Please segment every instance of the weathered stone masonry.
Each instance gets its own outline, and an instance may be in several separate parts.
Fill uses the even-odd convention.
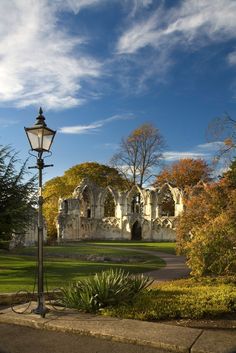
[[[83,180],[74,191],[72,198],[59,200],[59,212],[57,224],[58,234],[58,240],[72,241],[87,239],[136,240],[141,240],[175,241],[175,226],[176,218],[183,210],[182,192],[177,188],[172,187],[168,184],[164,184],[161,188],[151,190],[149,189],[142,189],[134,185],[130,191],[119,191],[111,187],[102,188],[87,180]]]

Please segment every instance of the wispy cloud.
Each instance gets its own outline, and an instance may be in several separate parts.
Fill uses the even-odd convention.
[[[81,8],[94,5],[100,1],[92,0],[59,0],[55,1],[43,0],[38,1],[18,0],[11,1],[2,0],[0,16],[0,104],[9,104],[21,107],[37,104],[45,105],[49,108],[67,108],[82,104],[86,99],[86,94],[83,90],[83,82],[90,78],[101,76],[102,66],[100,62],[79,50],[81,45],[85,43],[85,38],[73,36],[58,24],[58,15],[61,10],[78,12]]]
[[[234,51],[228,55],[228,61],[230,65],[236,65],[236,51]]]
[[[187,152],[189,151],[183,152],[174,151],[170,151],[168,152],[164,152],[163,155],[164,160],[169,161],[167,162],[177,161],[177,160],[189,158],[194,159],[204,159],[206,156],[207,155],[203,153],[193,152]]]
[[[154,13],[146,19],[143,19],[133,25],[125,31],[119,40],[117,46],[117,52],[121,54],[134,53],[147,46],[151,46],[155,48],[166,47],[170,49],[180,44],[185,47],[194,45],[195,48],[213,41],[217,42],[224,41],[228,39],[235,38],[236,23],[235,19],[236,13],[236,2],[233,0],[203,0],[199,1],[191,0],[182,0],[179,6],[170,7],[169,10],[162,5],[158,7]]]
[[[218,151],[221,148],[225,145],[224,142],[220,141],[213,141],[215,142],[211,142],[203,144],[197,145],[196,149],[201,150],[205,151],[205,153],[209,153]]]
[[[145,89],[145,81],[155,78],[163,80],[169,70],[175,63],[176,57],[173,53],[175,50],[189,52],[193,52],[202,47],[210,45],[214,43],[224,43],[232,39],[236,39],[236,0],[183,0],[179,2],[173,2],[172,6],[166,7],[164,1],[159,2],[159,6],[150,14],[146,13],[142,16],[134,16],[132,21],[127,22],[126,28],[120,37],[117,42],[116,49],[117,56],[128,58],[130,62],[130,67],[139,65],[143,62],[145,57],[146,65],[143,67],[140,87]],[[231,65],[236,65],[236,51],[228,56],[228,60]],[[149,57],[153,63],[150,65]],[[131,81],[133,76],[130,76]]]
[[[131,10],[129,14],[129,17],[134,17],[138,12],[143,10],[144,8],[148,8],[153,2],[153,0],[123,0],[124,5],[128,5],[128,7],[131,7]]]
[[[2,118],[0,118],[0,127],[2,128],[6,128],[13,125],[18,124],[18,121],[17,120],[13,120]]]
[[[108,118],[96,121],[91,123],[92,124],[84,125],[69,126],[61,127],[58,131],[58,132],[66,134],[88,134],[98,132],[105,125],[114,121],[121,120],[127,120],[134,119],[134,118],[133,114],[127,114],[125,115],[114,115]]]
[[[192,148],[191,150],[187,151],[172,151],[164,152],[163,155],[163,159],[167,161],[168,162],[172,162],[177,161],[181,159],[191,158],[192,159],[204,159],[208,161],[209,161],[213,158],[215,153],[221,148],[224,143],[219,141],[214,141],[216,142],[212,142],[198,145]]]

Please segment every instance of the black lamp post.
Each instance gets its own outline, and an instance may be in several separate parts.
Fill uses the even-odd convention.
[[[45,122],[45,117],[41,114],[43,114],[42,108],[39,109],[39,114],[33,127],[25,128],[25,131],[27,135],[30,145],[32,151],[36,151],[38,153],[37,158],[37,166],[28,168],[37,168],[39,173],[39,178],[38,209],[38,254],[37,258],[38,266],[38,306],[33,312],[40,315],[44,318],[47,311],[45,304],[44,285],[43,258],[43,222],[42,207],[43,203],[42,188],[42,172],[43,168],[52,166],[54,165],[45,165],[42,156],[44,152],[50,152],[50,148],[52,144],[56,131],[52,130],[48,128]]]

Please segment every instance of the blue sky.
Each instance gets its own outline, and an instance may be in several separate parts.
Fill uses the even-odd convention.
[[[45,180],[61,174],[71,166],[87,161],[95,161],[106,164],[115,152],[122,137],[127,136],[131,131],[145,122],[150,122],[159,128],[167,143],[167,149],[164,155],[167,162],[174,161],[184,157],[203,158],[209,159],[218,145],[207,141],[205,135],[207,126],[212,119],[226,112],[236,118],[236,0],[230,0],[53,0],[1,0],[0,23],[0,144],[10,144],[20,152],[20,157],[24,160],[28,155],[29,148],[23,127],[33,125],[40,106],[42,106],[48,126],[57,130],[50,163],[54,163],[54,167],[45,171]]]

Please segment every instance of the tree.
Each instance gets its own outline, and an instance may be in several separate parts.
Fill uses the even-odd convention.
[[[68,186],[64,181],[62,177],[55,177],[45,183],[43,193],[44,198],[43,211],[44,216],[46,220],[47,228],[47,236],[55,238],[57,233],[55,221],[56,218],[58,213],[58,203],[59,197],[65,197],[70,195],[71,191],[71,190]]]
[[[157,176],[155,181],[153,185],[156,187],[160,186],[167,182],[176,187],[180,187],[183,191],[187,187],[192,187],[200,181],[206,182],[210,181],[210,174],[211,170],[205,161],[200,159],[192,159],[182,159],[168,167],[164,168],[161,173]]]
[[[209,125],[207,132],[208,140],[216,143],[219,147],[215,157],[213,161],[218,162],[223,156],[227,163],[231,162],[232,157],[235,156],[236,142],[236,120],[232,118],[227,114],[222,117],[218,117],[212,120]]]
[[[231,164],[228,170],[223,174],[223,178],[228,181],[229,186],[233,188],[236,188],[236,159],[234,159]]]
[[[44,204],[43,208],[44,214],[47,224],[47,228],[48,236],[54,238],[56,237],[56,219],[58,212],[58,201],[60,197],[70,197],[78,184],[85,178],[87,178],[97,184],[98,186],[105,187],[109,185],[121,189],[125,189],[127,186],[127,181],[122,178],[117,170],[108,166],[104,165],[94,162],[86,162],[72,167],[66,171],[62,177],[57,177],[52,179],[45,183],[44,188]]]
[[[27,181],[23,181],[26,174],[26,162],[22,164],[18,172],[16,166],[19,161],[15,152],[8,146],[0,146],[0,240],[6,241],[11,239],[13,233],[19,233],[23,232],[28,222],[29,213],[32,209],[35,202],[35,177],[31,178]]]
[[[187,257],[187,263],[192,270],[192,274],[196,276],[211,274],[221,275],[236,271],[235,247],[236,245],[236,192],[235,187],[232,187],[232,173],[226,175],[218,181],[213,183],[197,185],[188,196],[185,200],[185,210],[179,218],[177,226],[177,247],[179,253],[184,253]]]
[[[162,136],[159,130],[150,124],[144,124],[139,127],[130,133],[128,137],[121,140],[120,146],[118,152],[112,157],[111,161],[111,165],[120,171],[125,178],[134,184],[138,184],[141,188],[146,181],[151,177],[151,172],[152,168],[157,167],[160,163],[162,157],[162,153],[165,146],[164,138]]]
[[[68,188],[70,188],[70,193],[72,193],[74,189],[84,178],[88,178],[99,186],[104,187],[109,185],[121,189],[127,188],[128,184],[125,180],[116,169],[106,165],[100,164],[96,162],[86,162],[81,164],[74,166],[65,171],[63,178],[64,182],[66,183]]]

